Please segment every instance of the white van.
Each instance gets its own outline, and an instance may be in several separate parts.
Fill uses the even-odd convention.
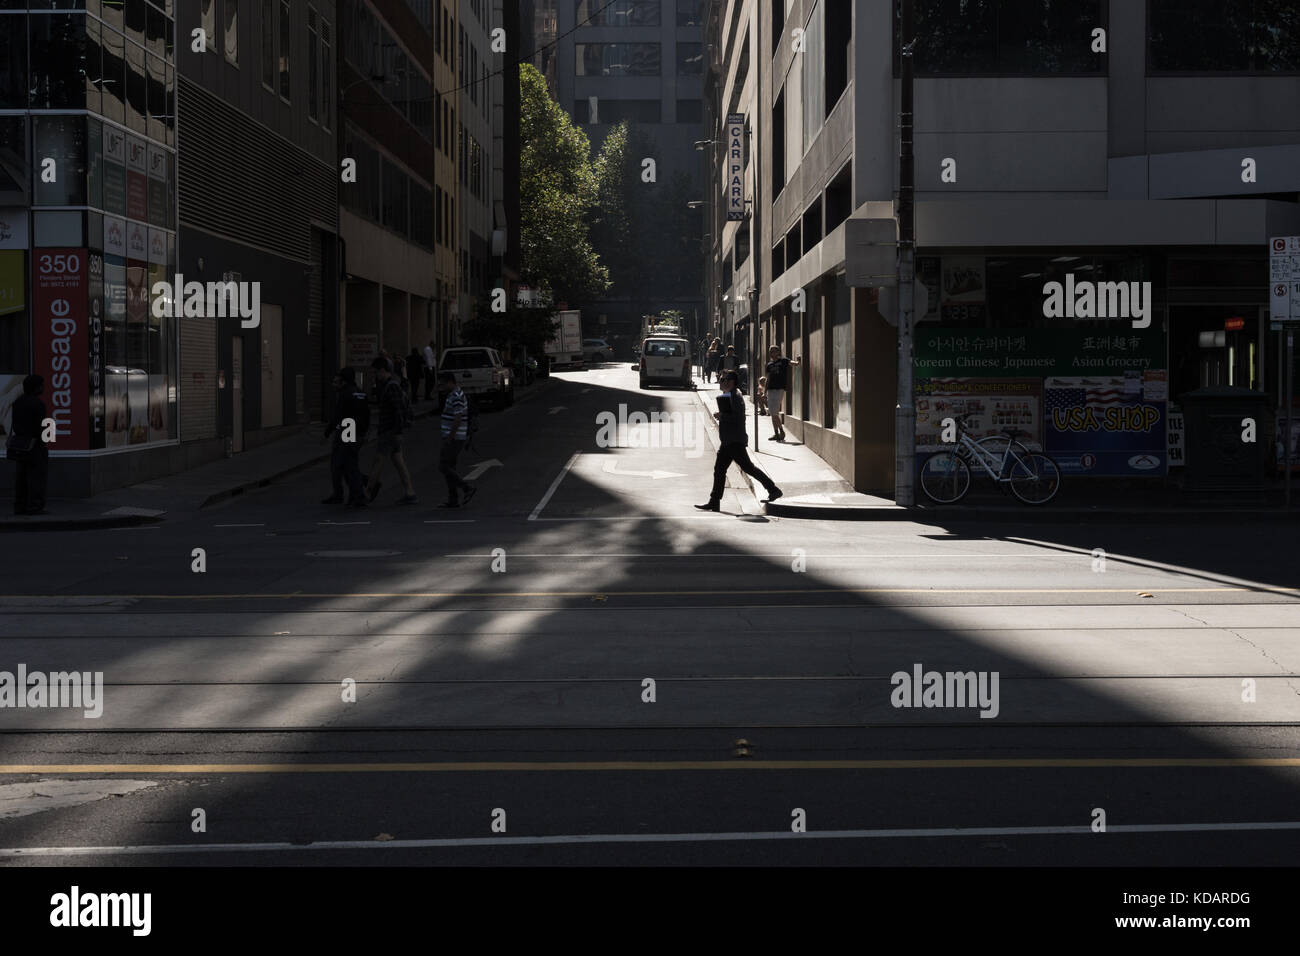
[[[693,387],[692,368],[689,343],[685,338],[656,335],[643,340],[640,363],[640,388],[646,388],[651,384],[670,384],[688,388]]]

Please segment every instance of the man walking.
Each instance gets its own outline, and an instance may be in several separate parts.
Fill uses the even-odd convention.
[[[334,409],[325,437],[333,437],[330,462],[330,470],[333,492],[331,496],[323,500],[323,504],[343,504],[343,483],[347,484],[349,491],[348,506],[363,507],[367,504],[359,463],[359,450],[369,426],[370,411],[366,393],[357,386],[355,370],[345,366],[334,376],[335,398]],[[350,429],[343,424],[349,420],[353,423]]]
[[[404,487],[405,495],[398,502],[402,504],[414,504],[418,502],[408,470],[402,454],[402,431],[408,426],[407,415],[408,405],[405,398],[400,380],[394,374],[392,361],[381,355],[371,363],[376,374],[379,403],[379,420],[377,444],[377,458],[371,472],[366,493],[366,501],[374,501],[382,485],[380,477],[386,457],[391,461]]]
[[[700,510],[718,512],[725,484],[727,469],[733,461],[746,473],[758,479],[767,490],[768,497],[763,500],[765,504],[776,500],[784,494],[767,475],[753,464],[746,449],[747,435],[745,424],[745,401],[738,389],[738,375],[734,372],[723,372],[720,377],[720,383],[724,391],[718,403],[720,411],[713,413],[719,424],[720,445],[715,462],[713,487],[708,503],[694,506]]]
[[[48,468],[48,450],[42,439],[43,423],[47,413],[46,406],[40,397],[44,389],[44,378],[37,374],[29,374],[22,380],[23,395],[12,404],[11,433],[6,446],[18,465],[14,488],[14,514],[19,515],[39,515],[45,513],[46,483]]]
[[[425,401],[430,400],[436,387],[436,358],[433,339],[423,349],[425,370],[424,383]]]
[[[457,468],[457,459],[468,438],[469,405],[467,396],[458,386],[454,372],[444,371],[438,376],[439,391],[443,398],[439,468],[447,484],[448,496],[443,508],[459,508],[458,492],[464,492],[464,504],[468,504],[477,492],[476,487],[460,477]]]
[[[796,357],[793,361],[781,355],[780,349],[776,346],[772,346],[768,353],[769,360],[766,366],[767,390],[766,400],[774,428],[773,441],[784,441],[786,437],[784,430],[784,397],[790,385],[790,366],[800,366],[802,358]]]

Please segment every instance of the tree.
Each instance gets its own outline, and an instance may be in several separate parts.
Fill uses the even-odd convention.
[[[638,129],[619,123],[610,129],[594,164],[597,200],[593,208],[590,233],[593,246],[610,271],[613,296],[627,298],[635,314],[649,309],[651,296],[660,299],[698,295],[702,277],[702,260],[698,230],[700,214],[687,206],[694,197],[689,177],[679,171],[666,183],[644,181],[642,173],[644,159],[658,159],[655,143]]]
[[[541,356],[546,344],[555,334],[558,329],[555,306],[533,307],[510,305],[504,313],[491,311],[490,300],[480,300],[477,304],[474,316],[461,326],[461,335],[465,344],[487,346],[508,354],[512,345],[523,345],[533,356]]]
[[[609,286],[609,274],[592,247],[588,233],[589,210],[596,200],[596,185],[587,136],[573,125],[567,114],[550,98],[544,78],[533,66],[525,64],[520,67],[521,123],[520,198],[522,277],[525,282],[550,291],[555,301],[585,302],[603,295]]]

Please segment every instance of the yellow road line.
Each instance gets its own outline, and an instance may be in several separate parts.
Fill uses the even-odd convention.
[[[399,763],[108,764],[0,764],[0,774],[225,774],[511,772],[592,772],[776,770],[871,770],[1125,768],[1300,768],[1300,757],[1288,758],[1024,758],[829,760],[759,760],[747,759],[684,761],[628,761],[548,762],[542,761]]]
[[[636,597],[691,596],[696,597],[790,595],[879,594],[979,595],[984,594],[1122,594],[1137,595],[1137,588],[915,588],[868,587],[864,588],[822,588],[737,590],[685,590],[523,591],[369,592],[176,594],[0,595],[0,600],[217,600],[379,598],[386,599],[413,598]],[[1255,593],[1298,594],[1300,588],[1282,587],[1239,587],[1176,588],[1156,587],[1150,589],[1154,594]]]

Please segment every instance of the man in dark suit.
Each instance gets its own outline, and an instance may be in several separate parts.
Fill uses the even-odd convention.
[[[14,437],[28,439],[31,448],[17,459],[17,473],[15,483],[14,514],[19,515],[37,515],[45,513],[45,497],[48,466],[48,450],[42,439],[42,424],[46,416],[46,407],[40,397],[44,388],[44,378],[32,373],[23,379],[23,396],[14,402],[12,407],[11,430]]]
[[[782,497],[782,492],[768,476],[753,464],[746,449],[747,435],[745,424],[745,401],[738,389],[738,376],[734,371],[722,372],[720,379],[725,401],[720,403],[721,409],[713,414],[719,425],[720,445],[715,462],[713,487],[708,503],[694,506],[700,510],[718,512],[726,478],[727,469],[733,461],[746,473],[758,479],[767,490],[768,496],[764,501],[765,505]]]

